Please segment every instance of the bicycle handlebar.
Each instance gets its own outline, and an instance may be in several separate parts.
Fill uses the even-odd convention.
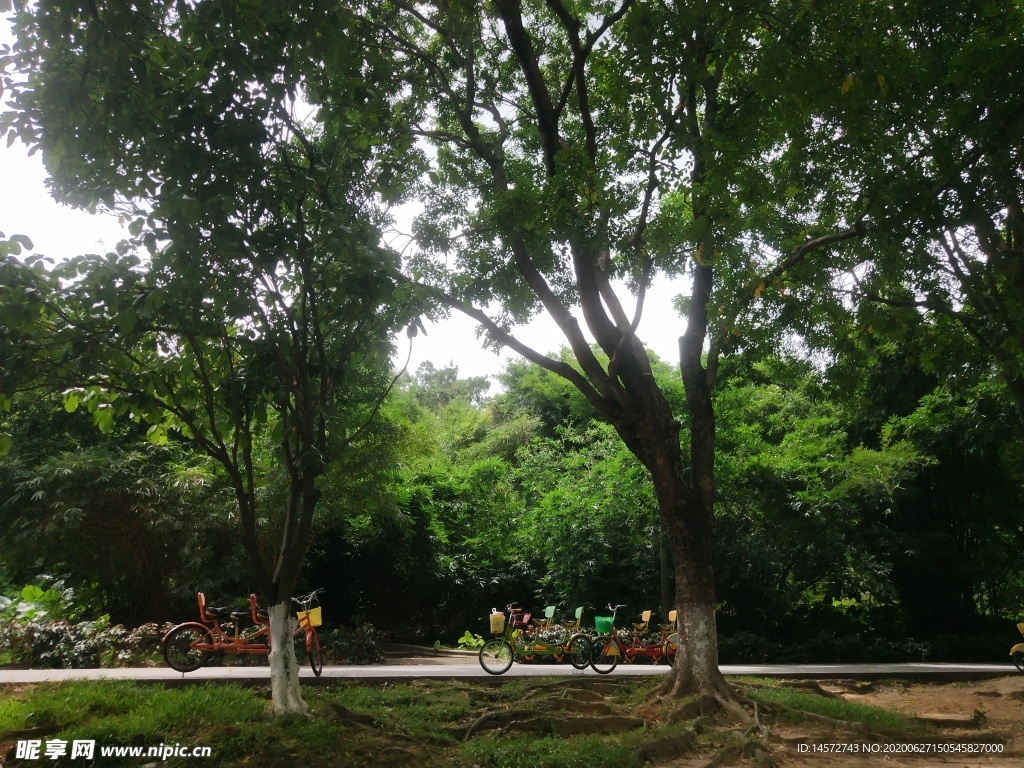
[[[326,590],[323,588],[319,588],[306,595],[297,597],[292,597],[292,601],[304,606],[313,601],[317,596],[319,594]]]

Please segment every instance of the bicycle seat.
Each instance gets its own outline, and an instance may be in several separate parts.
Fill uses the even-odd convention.
[[[219,619],[231,613],[231,609],[228,607],[210,607],[205,607],[205,612],[212,617]]]
[[[250,615],[249,611],[237,610],[230,613],[231,618],[237,621],[242,621],[248,619]]]
[[[575,610],[574,618],[563,620],[560,624],[567,629],[574,629],[581,625],[584,608],[580,607]]]

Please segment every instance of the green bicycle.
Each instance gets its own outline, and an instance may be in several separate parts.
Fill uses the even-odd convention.
[[[590,638],[582,633],[571,634],[563,627],[561,631],[552,627],[554,607],[546,611],[545,621],[531,622],[532,615],[513,604],[509,604],[503,613],[493,608],[490,618],[490,630],[495,637],[485,643],[480,649],[479,660],[483,669],[490,674],[497,675],[506,673],[515,661],[526,662],[541,657],[549,657],[559,661],[567,659],[574,668],[581,670],[586,668],[590,662],[591,650]],[[581,611],[577,611],[577,621],[572,625],[577,627]]]

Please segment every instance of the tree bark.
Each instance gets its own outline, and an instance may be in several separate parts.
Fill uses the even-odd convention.
[[[269,610],[271,644],[269,659],[273,711],[275,715],[308,716],[308,707],[302,696],[299,679],[299,665],[295,654],[292,634],[296,626],[296,620],[292,615],[290,601],[273,604]]]
[[[715,608],[716,604],[711,495],[700,491],[698,487],[710,478],[694,478],[692,466],[689,478],[685,474],[676,426],[674,434],[660,435],[659,459],[650,465],[663,528],[671,544],[675,569],[678,644],[674,667],[655,691],[658,695],[682,696],[698,693],[712,696],[724,704],[734,702],[734,697],[719,669]],[[692,440],[701,440],[702,430],[692,428]],[[698,451],[713,451],[713,441],[700,447]],[[705,429],[703,435],[707,441],[711,437]]]

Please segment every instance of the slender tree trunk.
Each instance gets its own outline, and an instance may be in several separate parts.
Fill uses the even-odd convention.
[[[290,601],[275,603],[269,608],[271,644],[269,659],[273,711],[275,715],[308,715],[308,707],[302,696],[299,679],[299,665],[295,654],[292,634],[296,625],[296,620],[292,615]]]

